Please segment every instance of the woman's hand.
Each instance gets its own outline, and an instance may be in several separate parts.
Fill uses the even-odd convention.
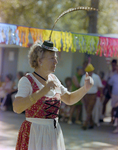
[[[55,89],[57,87],[57,83],[54,81],[47,81],[45,87],[45,88],[48,93],[51,89]]]
[[[85,84],[84,85],[86,92],[89,91],[94,84],[94,82],[92,78],[92,77],[89,76],[87,72],[86,71]]]

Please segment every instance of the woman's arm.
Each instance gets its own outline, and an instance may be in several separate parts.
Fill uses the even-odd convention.
[[[85,83],[84,86],[73,92],[69,92],[65,93],[62,97],[61,95],[61,100],[68,105],[72,105],[76,103],[80,100],[81,100],[84,95],[88,92],[93,85],[94,83],[93,79],[87,74],[89,73],[86,73]]]
[[[21,113],[26,110],[26,109],[30,107],[35,103],[42,97],[47,94],[50,90],[50,88],[55,88],[56,86],[56,85],[53,81],[49,81],[51,82],[46,83],[45,87],[43,89],[39,90],[31,95],[32,96],[23,97],[25,98],[21,97],[16,97],[13,103],[13,108],[14,112],[19,113],[17,114]]]
[[[64,94],[61,98],[62,101],[68,105],[72,105],[76,103],[80,100],[81,100],[83,96],[87,93],[84,86],[82,87],[77,90],[73,92],[68,92]]]

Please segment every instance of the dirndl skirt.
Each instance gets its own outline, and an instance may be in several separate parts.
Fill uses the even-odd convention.
[[[65,150],[65,147],[64,140],[61,128],[58,122],[58,118],[53,119],[49,119],[33,118],[26,118],[26,120],[32,123],[30,129],[29,142],[28,146],[28,150]]]

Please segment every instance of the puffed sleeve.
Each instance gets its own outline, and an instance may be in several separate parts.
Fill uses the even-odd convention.
[[[53,74],[54,77],[56,82],[57,82],[58,85],[60,89],[61,93],[61,95],[63,95],[68,92],[67,88],[64,87],[56,76]]]
[[[28,97],[26,96],[31,95],[32,91],[31,83],[30,82],[27,78],[28,77],[23,77],[19,80],[18,85],[18,91],[16,95],[15,94],[15,98],[18,97]]]

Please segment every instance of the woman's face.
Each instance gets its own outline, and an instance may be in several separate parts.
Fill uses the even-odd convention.
[[[45,70],[49,72],[49,73],[53,73],[55,71],[57,63],[58,63],[57,58],[57,56],[56,52],[52,52],[49,51],[45,52],[43,58],[41,60],[42,66],[41,66],[43,70]]]
[[[67,80],[66,83],[67,88],[69,86],[71,86],[71,80]]]
[[[81,75],[79,76],[83,75],[83,69],[79,69],[78,71],[78,75]]]

